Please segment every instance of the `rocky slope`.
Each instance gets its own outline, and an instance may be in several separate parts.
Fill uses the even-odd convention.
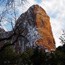
[[[22,35],[26,37],[27,38],[24,38],[20,37],[20,42],[19,40],[16,44],[16,49],[18,46],[19,50],[21,49],[22,51],[22,47],[24,49],[28,46],[33,46],[37,45],[43,48],[48,50],[49,51],[54,51],[55,49],[55,43],[52,32],[50,23],[50,19],[48,15],[47,14],[44,9],[43,10],[40,6],[36,5],[34,5],[28,9],[28,11],[22,14],[21,15],[16,22],[15,28],[14,29],[18,28],[16,31],[16,33],[20,33]],[[23,32],[22,34],[22,30],[24,30]]]
[[[55,43],[51,28],[50,22],[50,18],[49,17],[45,11],[44,9],[37,5],[34,5],[28,9],[25,13],[21,14],[17,21],[16,22],[15,26],[13,30],[14,31],[8,32],[3,31],[5,30],[0,29],[0,38],[6,38],[10,36],[10,35],[14,35],[9,39],[11,40],[4,41],[0,42],[0,49],[4,44],[4,42],[8,43],[6,42],[10,41],[9,42],[11,41],[11,43],[15,41],[16,40],[14,47],[16,52],[19,53],[24,51],[29,47],[35,47],[37,45],[41,47],[41,48],[46,50],[49,51],[54,51],[55,49]]]
[[[0,38],[3,38],[4,37],[3,33],[6,31],[4,29],[0,28]],[[4,42],[3,40],[1,43],[0,41],[0,48],[3,46]]]

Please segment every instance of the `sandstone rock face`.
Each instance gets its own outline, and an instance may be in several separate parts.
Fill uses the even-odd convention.
[[[36,26],[39,33],[41,37],[41,38],[36,41],[37,44],[46,48],[49,50],[55,50],[55,43],[52,32],[50,22],[50,18],[49,17],[43,9],[37,5],[36,5],[34,9],[34,13],[36,13]]]
[[[44,9],[43,10],[40,6],[36,5],[33,5],[33,6],[29,8],[27,12],[23,13],[18,19],[16,22],[16,24],[14,28],[15,30],[16,28],[16,34],[20,34],[20,38],[19,36],[17,43],[15,43],[15,47],[17,50],[18,51],[22,50],[22,51],[26,49],[27,46],[30,47],[37,45],[42,47],[43,48],[48,50],[49,51],[54,51],[55,49],[55,43],[52,32],[50,23],[50,19],[48,15],[47,14]],[[23,36],[24,37],[21,36],[22,34]]]
[[[43,10],[40,6],[36,5],[34,5],[28,9],[27,12],[26,12],[22,14],[21,15],[16,22],[14,29],[13,30],[15,31],[6,32],[2,29],[0,29],[0,38],[6,38],[10,36],[14,33],[14,34],[11,39],[2,41],[1,43],[0,41],[0,48],[6,43],[11,42],[11,43],[15,41],[16,40],[14,47],[16,52],[19,53],[24,51],[29,47],[35,47],[37,45],[41,47],[43,49],[50,51],[54,51],[55,49],[55,43],[52,32],[50,23],[50,19],[48,15],[47,14],[44,9]]]

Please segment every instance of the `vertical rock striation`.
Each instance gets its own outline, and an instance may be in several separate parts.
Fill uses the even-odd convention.
[[[34,5],[28,9],[28,11],[22,14],[21,15],[16,22],[15,28],[13,29],[16,29],[17,27],[16,33],[18,33],[24,36],[25,36],[25,38],[21,37],[20,38],[18,42],[16,43],[16,47],[19,47],[19,51],[21,49],[22,50],[23,49],[24,51],[25,47],[30,46],[30,47],[33,46],[37,45],[43,48],[48,50],[49,51],[54,51],[55,49],[55,43],[51,28],[50,22],[50,18],[49,17],[45,11],[45,10],[41,8],[41,7],[37,5]],[[23,34],[22,32],[23,30]]]

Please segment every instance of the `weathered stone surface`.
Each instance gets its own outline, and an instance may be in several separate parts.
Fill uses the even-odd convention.
[[[7,44],[13,42],[13,39],[12,40],[13,37],[12,35],[12,38],[8,39],[5,38],[9,38],[13,33],[13,31],[9,31],[7,32],[2,28],[0,28],[0,49],[5,45],[3,44]]]
[[[4,36],[4,34],[5,30],[1,28],[0,29],[0,38],[3,38]],[[3,46],[5,41],[1,41],[0,44],[0,48]]]
[[[20,46],[19,51],[21,47],[22,50],[23,49],[27,46],[35,46],[36,44],[40,46],[45,49],[48,49],[48,51],[52,51],[53,50],[54,52],[55,48],[55,43],[52,32],[50,23],[50,19],[48,15],[47,14],[44,9],[43,10],[40,6],[36,5],[34,5],[28,9],[28,11],[22,14],[21,15],[16,22],[15,29],[18,27],[18,30],[17,28],[16,33],[20,33],[22,35],[26,37],[26,39],[21,37],[20,36],[20,41],[19,40],[16,44],[16,47],[19,47]],[[24,30],[23,32],[22,34],[22,30]],[[20,42],[20,45],[19,44]]]
[[[36,41],[37,44],[42,46],[48,49],[49,50],[55,50],[55,43],[52,32],[50,23],[50,19],[46,12],[45,13],[45,9],[44,11],[41,7],[40,8],[37,4],[34,8],[34,12],[36,15],[36,26],[39,33],[41,37],[41,38]]]
[[[28,48],[26,47],[33,47],[37,45],[41,47],[43,49],[47,49],[49,51],[54,51],[55,49],[55,43],[51,28],[50,22],[50,18],[49,17],[45,11],[44,9],[37,5],[34,5],[28,9],[25,13],[21,14],[21,15],[16,22],[15,26],[13,30],[14,31],[6,32],[4,30],[0,29],[0,38],[5,38],[11,36],[14,32],[14,34],[11,39],[0,42],[0,49],[5,43],[4,42],[8,43],[9,41],[11,43],[15,41],[16,40],[14,47],[16,52],[19,53],[24,51]]]

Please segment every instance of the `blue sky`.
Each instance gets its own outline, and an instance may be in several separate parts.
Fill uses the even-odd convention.
[[[38,3],[41,3],[43,1],[41,0],[34,0]]]
[[[24,5],[23,5],[23,7],[19,3],[20,0],[15,0],[16,2],[15,4],[16,4],[17,19],[20,16],[20,14],[24,13],[25,11],[27,11],[28,8],[34,4],[37,4],[40,5],[47,13],[50,16],[50,22],[51,22],[52,30],[53,30],[53,33],[56,41],[58,44],[56,46],[62,45],[61,44],[59,44],[60,43],[59,37],[60,37],[60,35],[62,35],[62,30],[64,30],[65,27],[65,7],[64,6],[65,6],[65,0],[27,0],[29,2]],[[11,30],[11,26],[10,23],[7,22],[7,21],[5,21],[5,20],[8,20],[8,18],[13,18],[14,17],[14,15],[10,15],[12,12],[10,11],[10,13],[7,15],[4,16],[4,20],[3,21],[5,21],[4,24],[1,25],[4,27],[5,30]],[[0,3],[0,14],[3,9],[5,10],[5,7],[4,4],[6,0],[0,0],[1,1]],[[1,3],[2,1],[4,1],[4,3]],[[13,17],[9,17],[9,14],[10,16],[13,16]],[[14,19],[13,19],[14,22]],[[12,10],[12,9],[11,9]]]

